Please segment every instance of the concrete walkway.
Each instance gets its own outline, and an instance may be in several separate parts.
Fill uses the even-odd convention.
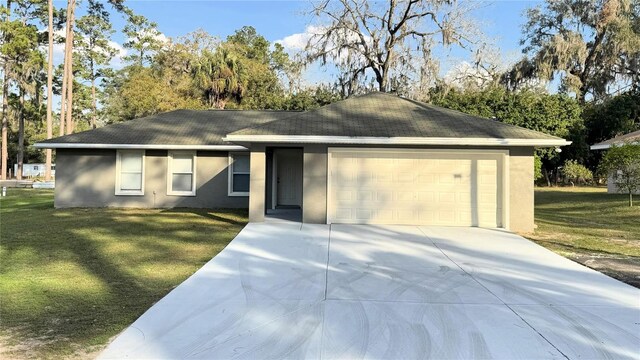
[[[118,337],[102,354],[101,358],[158,358],[255,359],[278,358],[351,359],[367,358],[394,359],[432,358],[437,359],[640,359],[640,291],[561,257],[515,234],[491,229],[398,226],[301,225],[294,223],[248,224],[222,252],[150,309]]]

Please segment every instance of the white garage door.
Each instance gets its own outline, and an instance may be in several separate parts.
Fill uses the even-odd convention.
[[[433,150],[345,149],[331,148],[329,152],[329,223],[375,224],[412,224],[462,226],[502,227],[503,153],[498,151]]]

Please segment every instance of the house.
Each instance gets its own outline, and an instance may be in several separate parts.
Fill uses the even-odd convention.
[[[605,150],[611,147],[626,144],[640,144],[640,130],[637,131],[618,136],[604,141],[591,146],[590,149],[593,150]],[[613,176],[617,174],[609,174],[607,181],[607,192],[611,194],[616,194],[621,193],[613,180]]]
[[[523,232],[533,231],[534,225],[533,156],[535,147],[555,147],[570,144],[564,139],[492,120],[473,116],[384,93],[374,93],[350,98],[306,112],[264,111],[202,111],[178,110],[40,142],[36,147],[57,149],[58,172],[55,199],[55,207],[169,207],[248,208],[250,221],[259,222],[283,208],[299,209],[300,219],[307,223],[415,224],[496,227]]]
[[[23,178],[26,177],[44,177],[45,175],[46,164],[42,163],[32,163],[30,164],[23,164],[22,173]],[[52,176],[55,176],[55,164],[51,164],[51,172]],[[18,164],[14,164],[14,174],[18,174]]]

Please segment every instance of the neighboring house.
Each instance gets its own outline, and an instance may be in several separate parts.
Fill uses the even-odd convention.
[[[55,198],[55,207],[170,207],[249,208],[250,221],[259,222],[280,208],[299,208],[303,223],[415,224],[496,227],[525,232],[534,229],[533,153],[535,147],[554,147],[570,144],[562,138],[382,93],[369,93],[305,112],[259,111],[201,111],[179,110],[44,141],[35,146],[57,149],[58,174]]]
[[[605,150],[611,147],[626,144],[640,144],[640,130],[615,137],[591,146],[590,149],[593,150]],[[613,180],[613,176],[617,176],[617,174],[609,174],[607,181],[607,189],[608,193],[615,194],[621,193]]]
[[[34,177],[44,177],[45,175],[46,164],[42,163],[34,163],[30,164],[23,164],[23,168],[22,173],[23,178]],[[18,174],[18,164],[14,164],[14,174]],[[52,164],[52,170],[51,172],[52,176],[55,176],[55,164]]]

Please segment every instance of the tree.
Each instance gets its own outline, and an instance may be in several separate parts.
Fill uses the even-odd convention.
[[[1,26],[2,32],[2,37],[3,41],[1,51],[3,63],[3,79],[2,94],[3,98],[2,107],[2,134],[1,163],[2,161],[1,176],[2,180],[7,180],[8,144],[8,100],[10,79],[8,74],[10,70],[10,62],[8,56],[7,48],[11,42],[11,32],[8,27],[11,19],[11,0],[7,0],[7,6],[2,8],[3,21]]]
[[[618,189],[623,192],[628,193],[629,197],[629,206],[633,206],[633,194],[640,190],[640,145],[626,144],[624,145],[611,147],[605,154],[599,168],[602,174],[609,175],[609,180],[613,181]]]
[[[249,59],[255,60],[261,63],[269,63],[269,57],[270,53],[269,50],[270,44],[268,40],[262,36],[258,34],[254,27],[249,26],[245,26],[240,29],[235,31],[234,34],[227,37],[227,42],[243,46],[237,50],[244,56]]]
[[[60,135],[68,134],[72,133],[70,116],[72,107],[72,83],[73,71],[72,67],[73,51],[73,26],[76,1],[74,0],[68,0],[67,4],[65,37],[64,58],[64,67],[62,77],[61,112],[60,110]]]
[[[579,163],[575,160],[566,160],[561,170],[563,176],[570,181],[570,182],[574,187],[576,182],[585,182],[589,181],[594,177],[590,170],[583,165]]]
[[[311,36],[306,48],[308,61],[320,60],[324,66],[330,60],[337,64],[341,75],[341,82],[348,95],[356,91],[358,85],[365,81],[369,72],[373,72],[373,79],[379,91],[388,91],[403,86],[408,82],[411,76],[420,76],[424,78],[435,78],[435,73],[419,73],[424,69],[433,69],[432,64],[437,62],[431,53],[436,45],[448,46],[455,44],[464,47],[474,42],[475,33],[470,22],[466,18],[469,9],[459,5],[455,1],[443,0],[428,1],[414,0],[379,2],[371,2],[363,0],[341,0],[337,1],[323,0],[313,5],[312,11],[321,22],[314,28],[318,31]]]
[[[278,69],[284,67],[289,55],[280,51],[275,46],[274,51],[269,51],[270,44],[263,36],[259,35],[253,27],[245,26],[228,37],[224,46],[238,61],[243,77],[246,82],[245,90],[235,98],[235,105],[241,108],[260,109],[271,109],[280,108],[284,91],[278,77]]]
[[[585,125],[588,129],[587,138],[587,143],[594,144],[609,139],[613,137],[635,131],[640,129],[640,90],[635,91],[630,91],[613,97],[602,102],[586,105],[584,113]]]
[[[639,65],[640,61],[640,23],[638,19],[639,2],[635,0],[546,0],[544,5],[529,9],[526,14],[527,22],[524,26],[524,37],[521,43],[525,46],[524,50],[531,58],[519,63],[511,82],[517,82],[524,78],[537,77],[552,80],[556,75],[561,74],[562,90],[574,92],[580,103],[584,104],[589,94],[598,99],[607,95],[611,85],[623,81],[640,83]]]
[[[475,115],[494,119],[510,124],[519,126],[572,140],[576,137],[583,137],[583,122],[581,116],[581,108],[577,101],[566,95],[560,94],[553,95],[527,90],[515,92],[508,91],[502,87],[493,87],[480,91],[471,91],[437,88],[432,90],[429,96],[433,104]],[[542,161],[542,172],[550,186],[551,183],[551,173],[556,171],[558,167],[568,155],[581,152],[574,146],[586,146],[583,141],[571,145],[560,153],[553,148],[536,150],[536,154]]]
[[[18,101],[17,112],[18,125],[17,162],[18,166],[16,177],[21,180],[22,174],[22,167],[24,159],[25,99],[28,93],[37,98],[39,91],[38,77],[42,69],[44,61],[42,54],[38,49],[39,43],[37,27],[29,22],[33,19],[40,16],[40,8],[41,2],[16,1],[14,11],[17,16],[15,20],[3,22],[2,27],[3,34],[8,35],[8,42],[4,43],[1,49],[4,56],[4,60],[11,64],[7,73],[18,89]],[[5,96],[8,102],[8,92]]]
[[[46,117],[47,139],[51,139],[53,136],[53,118],[52,111],[53,89],[53,49],[54,35],[53,33],[54,29],[53,25],[54,19],[54,13],[53,0],[47,0],[48,8],[48,50],[47,73],[47,113]],[[52,154],[52,149],[46,149],[45,172],[45,181],[51,181]]]
[[[117,71],[112,77],[108,78],[104,85],[105,101],[104,112],[109,123],[132,119],[144,115],[181,108],[199,109],[208,107],[204,104],[202,90],[195,86],[193,78],[194,70],[205,52],[214,54],[220,43],[219,39],[201,30],[197,30],[186,35],[167,42],[164,46],[151,57],[149,67],[141,67],[136,64]]]
[[[122,30],[128,38],[123,46],[134,51],[124,59],[137,66],[141,67],[150,61],[153,54],[162,48],[163,43],[162,34],[158,31],[156,23],[149,20],[143,16],[134,14],[130,9],[126,9],[125,13],[127,16],[127,23]]]
[[[62,136],[65,132],[65,127],[67,135],[72,133],[74,125],[72,116],[73,110],[73,96],[74,74],[73,69],[74,29],[76,4],[76,0],[68,0],[66,21],[65,44],[65,52],[62,90],[61,111],[60,117],[61,121],[60,132]],[[124,0],[109,0],[108,2],[118,11],[124,11],[129,14],[133,15],[131,11],[125,8],[123,5]],[[101,8],[97,10],[98,14],[105,10]],[[90,6],[93,4],[96,2],[90,2]],[[89,10],[91,14],[91,7]]]
[[[583,140],[576,136],[576,141],[581,141],[585,143],[585,149],[588,149],[588,145],[592,145],[611,138],[638,130],[640,130],[640,89],[626,92],[597,103],[592,102],[588,103],[584,106],[583,116],[584,120],[584,130],[581,135]],[[585,164],[595,171],[603,154],[595,151],[585,151],[584,156]]]
[[[317,108],[343,99],[338,89],[327,86],[319,86],[315,88],[302,89],[285,97],[282,105],[282,109],[287,110],[303,111]]]
[[[96,81],[105,75],[108,69],[104,69],[118,52],[109,42],[109,37],[113,32],[110,21],[108,11],[106,11],[103,4],[95,0],[89,0],[87,7],[87,14],[77,20],[77,26],[79,38],[75,47],[78,53],[79,63],[79,72],[82,78],[89,80],[91,89],[91,128],[96,128],[97,118],[97,108]]]
[[[289,94],[293,94],[301,89],[302,72],[305,65],[299,54],[294,55],[292,59],[280,43],[274,43],[274,49],[271,53],[271,65],[281,79]]]
[[[241,98],[246,89],[248,80],[238,56],[227,46],[221,46],[213,53],[209,52],[205,52],[202,57],[194,67],[193,73],[194,83],[197,87],[203,91],[208,106],[212,108],[223,109],[228,101],[233,98],[237,99]]]

